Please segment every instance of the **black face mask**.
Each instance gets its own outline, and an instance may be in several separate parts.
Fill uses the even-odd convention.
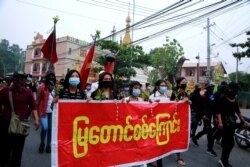
[[[112,81],[103,81],[102,84],[104,88],[108,88],[111,87],[112,83]]]
[[[227,90],[226,95],[229,99],[234,99],[236,96],[237,92],[235,91],[228,91]]]
[[[183,91],[184,89],[185,91],[187,84],[181,84],[180,87]]]
[[[48,80],[48,88],[50,92],[54,89],[54,81],[52,80]]]

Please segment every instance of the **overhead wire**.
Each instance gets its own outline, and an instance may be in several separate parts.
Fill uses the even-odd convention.
[[[199,16],[189,20],[177,25],[175,25],[166,29],[159,31],[155,33],[142,38],[132,42],[131,44],[135,44],[135,43],[137,44],[142,42],[143,41],[148,40],[157,36],[161,35],[165,33],[173,30],[174,29],[182,27],[190,23],[202,18],[207,17],[207,16],[223,9],[235,4],[239,2],[240,1],[234,1],[236,2],[232,2],[225,5],[221,7],[215,9]]]

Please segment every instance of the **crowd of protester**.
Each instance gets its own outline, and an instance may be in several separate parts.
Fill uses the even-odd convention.
[[[14,73],[13,77],[0,78],[0,105],[1,109],[0,116],[0,143],[1,147],[0,152],[0,167],[16,167],[21,166],[21,158],[25,140],[25,136],[19,137],[8,134],[8,127],[11,113],[8,95],[9,90],[13,90],[14,108],[22,107],[19,114],[28,118],[32,112],[35,119],[35,124],[36,128],[41,127],[40,136],[40,144],[38,148],[39,153],[50,153],[52,119],[52,113],[54,109],[54,104],[58,102],[58,99],[74,99],[90,101],[91,100],[110,100],[114,99],[121,100],[121,102],[144,101],[151,103],[175,101],[185,101],[190,104],[191,112],[191,126],[190,137],[195,145],[199,146],[198,140],[204,135],[207,135],[207,153],[216,157],[217,155],[213,148],[215,140],[220,142],[222,147],[222,154],[219,163],[220,167],[230,167],[229,157],[234,145],[233,135],[235,130],[234,121],[237,115],[244,126],[247,126],[240,112],[236,96],[238,91],[238,85],[232,82],[230,83],[222,82],[219,86],[217,91],[214,90],[215,85],[210,82],[208,83],[196,84],[195,89],[192,93],[187,93],[187,81],[184,77],[177,78],[175,86],[172,86],[167,80],[161,79],[157,81],[152,86],[146,82],[144,90],[142,84],[137,81],[133,81],[118,89],[115,86],[115,82],[112,74],[107,72],[101,72],[96,83],[87,83],[84,89],[82,83],[79,72],[75,70],[69,70],[64,78],[58,81],[54,72],[48,72],[43,80],[37,81],[30,75],[26,75],[18,72]],[[187,165],[180,153],[176,153],[177,159],[177,163],[182,166]],[[163,166],[161,159],[149,165],[160,167]],[[197,132],[197,126],[203,125],[202,131]],[[16,142],[15,146],[11,142]],[[228,119],[233,120],[231,123]],[[21,98],[18,96],[22,94]]]

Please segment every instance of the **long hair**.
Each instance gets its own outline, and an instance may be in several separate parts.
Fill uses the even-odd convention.
[[[155,82],[154,87],[153,93],[154,93],[155,95],[156,91],[158,91],[160,84],[164,82],[167,86],[167,81],[162,79],[160,79]]]
[[[105,75],[109,75],[111,78],[111,88],[110,86],[111,90],[114,90],[115,88],[114,84],[114,80],[112,74],[108,72],[102,72],[99,76],[98,85],[98,89],[102,89],[101,90],[104,88],[103,84],[103,80],[105,76]]]
[[[74,72],[76,72],[78,74],[80,81],[80,82],[77,86],[77,87],[80,91],[82,89],[81,86],[81,80],[80,73],[76,70],[73,69],[73,70],[68,71],[68,72],[65,77],[63,85],[64,89],[69,89],[69,85],[70,87],[69,83],[69,79]]]
[[[184,77],[180,77],[176,79],[176,89],[179,89],[180,87],[180,83],[181,81],[187,79]]]

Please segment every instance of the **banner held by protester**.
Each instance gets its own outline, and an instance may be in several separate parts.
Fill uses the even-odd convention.
[[[53,137],[52,166],[91,166],[91,167],[120,165],[125,166],[139,165],[151,162],[173,153],[186,151],[188,149],[189,137],[189,104],[184,102],[175,102],[150,104],[146,102],[134,103],[100,102],[94,102],[86,103],[82,101],[59,101],[56,114],[54,117],[55,121],[53,125],[53,134],[58,134]]]

